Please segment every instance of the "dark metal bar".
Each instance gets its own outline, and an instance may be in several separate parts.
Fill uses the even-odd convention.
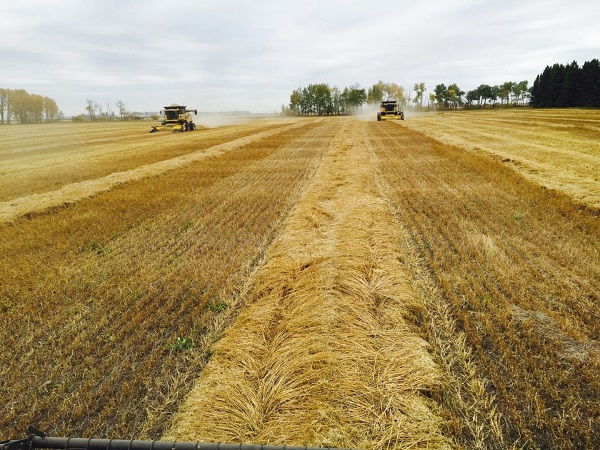
[[[21,450],[42,449],[65,450],[325,450],[317,447],[282,446],[264,445],[189,442],[148,441],[136,440],[99,439],[54,437],[34,435],[22,440],[0,442],[0,450]]]

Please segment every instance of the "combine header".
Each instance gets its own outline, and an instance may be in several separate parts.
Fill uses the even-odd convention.
[[[377,114],[377,121],[386,120],[404,120],[404,112],[400,109],[397,100],[387,100],[381,102],[380,110]]]
[[[186,106],[183,106],[174,104],[169,106],[165,106],[161,112],[164,116],[161,125],[152,126],[150,132],[169,131],[177,131],[181,132],[188,131],[192,131],[196,129],[193,119],[192,113],[197,115],[197,110],[188,110]]]
[[[51,437],[31,426],[27,430],[27,437],[23,439],[0,441],[0,450],[23,450],[44,449],[67,450],[324,450],[319,448],[307,447],[279,446],[244,444],[205,443],[197,442],[151,441],[106,439],[71,438],[63,437]]]

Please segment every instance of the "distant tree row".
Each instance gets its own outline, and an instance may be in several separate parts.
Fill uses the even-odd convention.
[[[600,107],[600,63],[598,59],[593,59],[580,67],[575,60],[569,65],[556,64],[546,67],[542,74],[537,76],[531,90],[531,106],[538,107]]]
[[[322,83],[318,84],[311,84],[307,87],[297,89],[292,92],[290,98],[290,102],[288,107],[282,107],[284,113],[298,115],[344,115],[349,114],[352,110],[360,108],[366,102],[366,92],[357,85],[341,90],[336,87],[331,87],[327,84]]]
[[[285,114],[306,115],[343,115],[352,114],[366,104],[378,104],[383,99],[395,99],[405,104],[404,88],[393,83],[385,83],[381,81],[366,90],[357,84],[350,87],[346,87],[342,90],[336,87],[331,87],[327,84],[311,84],[307,87],[295,89],[291,94],[289,106],[283,106],[281,111]]]
[[[29,93],[25,90],[21,89],[13,90],[0,88],[0,124],[10,124],[11,122],[26,123],[34,123],[49,122],[59,120],[62,115],[55,101],[51,98]]]
[[[106,104],[106,111],[103,106],[97,102],[89,99],[86,100],[85,115],[89,120],[95,121],[118,120],[140,120],[140,117],[138,113],[128,111],[123,102],[119,100],[115,103],[114,107],[109,103]],[[72,118],[73,121],[78,122],[84,121],[85,119],[84,115],[80,114]]]
[[[434,105],[439,109],[453,109],[491,106],[495,107],[499,100],[500,106],[504,105],[507,106],[511,105],[515,106],[527,104],[529,97],[528,81],[515,82],[509,81],[501,84],[492,86],[487,84],[482,84],[475,89],[465,93],[454,83],[446,87],[444,83],[436,85],[434,93],[430,94],[430,101],[429,106]],[[415,86],[415,92],[418,86],[424,90],[424,83]]]
[[[368,89],[367,98],[367,103],[373,105],[379,104],[383,100],[397,100],[400,104],[405,105],[406,103],[404,88],[394,83],[385,83],[380,81]]]

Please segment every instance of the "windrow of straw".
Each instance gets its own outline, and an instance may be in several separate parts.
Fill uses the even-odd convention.
[[[435,114],[420,114],[406,121],[407,127],[424,133],[447,145],[455,145],[468,150],[495,156],[513,169],[540,185],[566,193],[580,204],[600,210],[600,115],[597,111],[582,109],[519,109],[512,108],[489,111],[460,111]]]
[[[53,435],[151,439],[161,435],[170,417],[205,364],[210,347],[230,321],[244,297],[243,292],[248,277],[260,263],[266,249],[280,231],[289,212],[316,171],[338,125],[308,121],[303,128],[295,128],[227,152],[215,158],[205,158],[165,174],[128,183],[74,205],[0,225],[0,440],[20,435],[30,423]]]
[[[423,315],[423,307],[410,288],[399,245],[397,230],[374,180],[375,171],[365,144],[365,124],[349,120],[335,139],[308,189],[296,206],[283,231],[267,255],[266,263],[256,274],[247,306],[216,346],[210,362],[174,419],[173,426],[162,439],[243,442],[263,444],[310,445],[371,449],[382,448],[439,448],[448,445],[440,430],[440,422],[426,394],[440,383],[439,372],[428,355],[426,343],[413,332],[414,319]]]
[[[457,147],[442,144],[401,124],[380,124],[370,123],[369,143],[374,151],[386,198],[403,233],[408,264],[418,291],[425,293],[427,338],[448,382],[448,388],[433,395],[443,407],[446,431],[467,448],[597,448],[600,441],[600,267],[598,263],[600,230],[597,213],[574,203],[572,198],[543,188],[507,167],[502,161]]]
[[[233,126],[205,129],[192,133],[149,133],[147,121],[65,123],[48,123],[41,127],[34,124],[23,124],[3,128],[0,138],[0,163],[3,169],[0,173],[0,203],[33,194],[51,191],[70,184],[103,177],[116,172],[123,172],[146,165],[181,156],[263,131],[285,126],[298,119],[282,119],[272,120],[260,119]]]
[[[288,130],[304,126],[303,121],[281,128],[270,129],[195,151],[179,156],[162,160],[121,172],[114,172],[101,178],[87,180],[68,184],[57,190],[47,192],[31,194],[20,198],[0,203],[0,222],[9,221],[26,214],[38,213],[50,208],[67,204],[72,204],[82,200],[107,191],[121,184],[159,175],[171,170],[183,167],[201,159],[218,156],[223,153],[270,137]]]

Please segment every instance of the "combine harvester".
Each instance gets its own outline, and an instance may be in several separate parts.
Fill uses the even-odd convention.
[[[400,109],[397,100],[386,100],[381,102],[380,110],[377,114],[377,121],[388,120],[404,120],[404,112]]]
[[[31,426],[27,429],[27,437],[22,439],[0,441],[0,450],[24,450],[43,449],[66,450],[324,450],[313,447],[278,446],[270,445],[238,444],[189,442],[155,441],[104,439],[72,438],[64,437],[51,437]]]
[[[173,104],[169,106],[165,106],[161,112],[164,116],[161,125],[152,126],[150,132],[171,131],[175,132],[176,131],[182,132],[187,131],[192,131],[196,129],[192,114],[197,115],[197,110],[188,110],[186,106]]]

